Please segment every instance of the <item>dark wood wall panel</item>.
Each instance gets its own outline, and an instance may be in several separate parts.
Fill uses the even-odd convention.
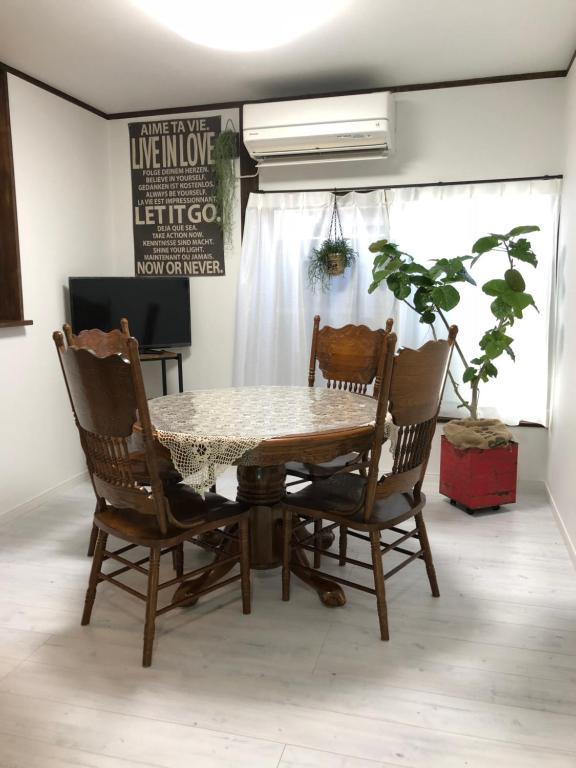
[[[18,236],[17,217],[10,122],[7,75],[5,71],[0,71],[0,326],[30,324],[24,321]]]

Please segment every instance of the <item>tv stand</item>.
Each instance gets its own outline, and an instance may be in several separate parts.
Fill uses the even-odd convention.
[[[142,362],[155,361],[160,361],[162,369],[162,383],[163,395],[167,396],[167,387],[166,364],[166,360],[176,360],[178,369],[178,380],[179,392],[183,393],[183,383],[182,354],[179,352],[173,352],[166,350],[145,349],[140,351],[140,359]]]

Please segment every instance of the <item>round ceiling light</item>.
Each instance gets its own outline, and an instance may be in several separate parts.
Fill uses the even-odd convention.
[[[273,0],[204,0],[131,0],[146,14],[182,37],[194,43],[216,49],[241,52],[264,50],[284,45],[302,36],[332,19],[343,11],[349,4],[351,0],[291,0],[286,8],[282,7]]]

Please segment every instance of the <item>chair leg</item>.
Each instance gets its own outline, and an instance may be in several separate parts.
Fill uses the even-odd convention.
[[[421,512],[415,515],[415,520],[417,527],[420,541],[423,552],[428,577],[433,597],[439,597],[440,595],[439,589],[429,542],[427,532],[422,513]]]
[[[90,621],[101,569],[104,557],[104,553],[108,537],[108,534],[103,531],[96,528],[97,532],[97,538],[90,576],[88,588],[86,593],[84,609],[81,622],[83,626],[88,625]]]
[[[347,550],[347,528],[344,524],[339,527],[339,566],[345,566],[346,562]]]
[[[173,567],[177,577],[181,577],[184,572],[184,546],[183,542],[175,546],[172,552]]]
[[[313,557],[313,567],[318,570],[321,566],[321,553],[320,549],[321,545],[322,519],[314,519],[314,543],[315,549]]]
[[[376,594],[381,638],[384,641],[389,641],[389,636],[384,576],[380,543],[380,533],[376,530],[371,530],[370,535],[372,561],[374,576],[374,582]]]
[[[289,601],[290,597],[290,581],[291,573],[290,568],[291,550],[292,528],[292,512],[285,509],[283,511],[283,549],[282,572],[282,601]]]
[[[144,635],[143,654],[143,667],[150,667],[152,658],[158,593],[160,550],[157,548],[151,548],[150,552],[147,595],[146,606],[146,615]]]
[[[240,559],[241,581],[241,589],[243,613],[246,615],[251,613],[251,593],[250,570],[249,537],[249,519],[246,517],[240,521],[239,526]]]
[[[97,526],[93,523],[91,531],[87,553],[88,558],[94,555],[98,534],[98,530]],[[98,504],[97,507],[98,510]]]

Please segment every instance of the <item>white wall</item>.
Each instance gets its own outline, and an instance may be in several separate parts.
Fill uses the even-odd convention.
[[[574,213],[576,209],[576,67],[573,67],[567,79],[566,141],[564,171],[565,175],[561,219],[557,285],[557,316],[554,336],[556,341],[554,383],[551,412],[550,444],[548,472],[548,484],[550,493],[574,556],[576,557],[576,508],[573,482],[576,475],[576,402],[574,396],[574,386],[576,367],[576,221]]]
[[[51,339],[51,332],[60,326],[65,315],[64,286],[69,275],[134,274],[127,121],[106,121],[12,76],[9,81],[25,312],[35,325],[25,329],[0,329],[0,419],[5,437],[0,448],[0,511],[8,510],[82,472],[83,465]],[[383,164],[349,164],[336,168],[314,166],[262,179],[262,187],[363,186],[562,173],[564,166],[561,136],[565,80],[557,79],[398,94],[399,148],[395,157]],[[226,252],[226,276],[191,278],[192,347],[185,351],[185,387],[228,386],[232,380],[236,287],[240,252],[239,213],[233,247]],[[544,430],[522,430],[521,477],[542,479],[547,434]],[[160,394],[160,367],[148,364],[149,395]],[[566,460],[567,430],[557,434],[556,452]],[[558,490],[559,506],[567,508],[567,492]],[[237,123],[236,110],[222,112],[223,124],[229,116]],[[176,391],[176,375],[171,371],[169,386]],[[562,409],[568,408],[565,394]]]
[[[316,188],[354,187],[514,177],[562,173],[564,157],[562,148],[565,78],[548,79],[409,92],[395,94],[397,147],[394,155],[386,160],[274,168],[266,170],[261,176],[260,189]]]
[[[190,277],[192,346],[183,350],[184,387],[190,389],[231,386],[232,372],[237,281],[240,249],[240,218],[239,193],[237,189],[235,224],[232,247],[225,250],[225,277]],[[128,123],[138,120],[115,120],[108,123],[110,152],[110,194],[112,218],[112,255],[115,275],[134,275],[134,251],[132,221],[132,202]],[[144,369],[148,394],[152,396],[161,395],[161,376],[159,363],[147,363]],[[238,128],[238,110],[228,110],[220,112],[201,111],[202,116],[221,115],[223,130],[229,118]],[[176,364],[168,363],[168,392],[177,392]],[[171,115],[171,119],[192,114],[184,113],[180,115]],[[148,116],[145,121],[155,120],[155,116]]]
[[[10,510],[83,471],[84,465],[51,335],[65,320],[64,288],[68,276],[109,272],[111,268],[109,249],[109,212],[106,121],[17,78],[8,76],[25,317],[34,321],[31,327],[0,329],[0,421],[3,438],[0,444],[0,511]]]

